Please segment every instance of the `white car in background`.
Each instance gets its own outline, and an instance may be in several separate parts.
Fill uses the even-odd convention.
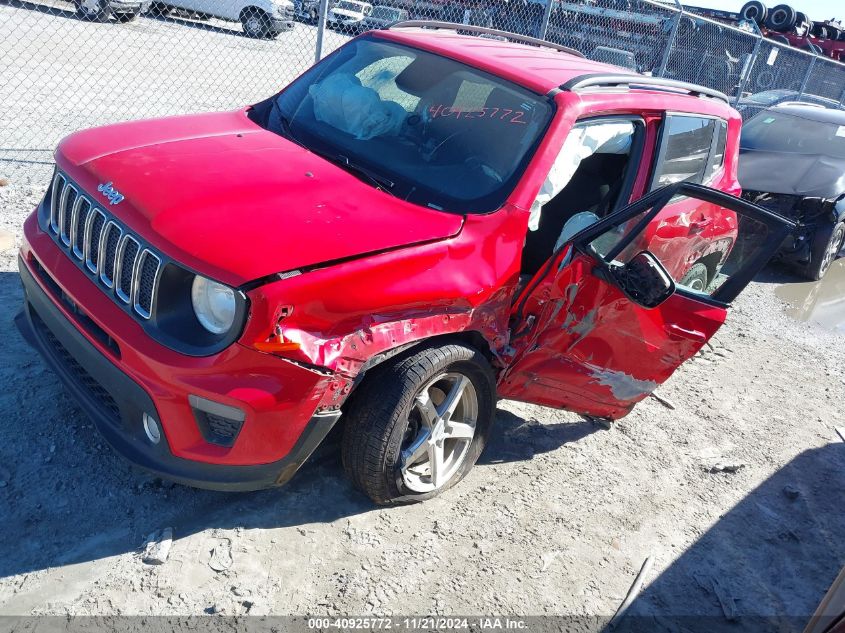
[[[369,3],[358,0],[340,0],[329,12],[327,21],[330,28],[336,29],[351,33],[359,30],[365,18],[371,14],[373,9],[373,5]]]
[[[289,0],[168,0],[164,2],[157,1],[152,3],[149,11],[158,15],[164,15],[174,9],[194,14],[201,18],[215,17],[224,20],[241,22],[245,36],[256,38],[276,37],[280,33],[294,28],[294,4]]]

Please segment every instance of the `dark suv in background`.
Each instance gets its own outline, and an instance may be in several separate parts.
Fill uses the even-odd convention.
[[[810,279],[817,280],[822,278],[841,250],[845,239],[845,111],[829,109],[811,105],[789,104],[771,108],[756,115],[743,125],[739,165],[739,178],[746,199],[771,209],[798,222],[798,231],[790,236],[780,250],[779,257],[791,264]]]

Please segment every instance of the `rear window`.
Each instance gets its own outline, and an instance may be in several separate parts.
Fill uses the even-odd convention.
[[[724,163],[727,129],[726,123],[718,119],[683,115],[667,115],[663,129],[652,189],[684,181],[701,184],[709,180]]]

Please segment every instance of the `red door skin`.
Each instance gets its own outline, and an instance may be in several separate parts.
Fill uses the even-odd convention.
[[[725,321],[726,309],[712,306],[676,293],[657,308],[645,309],[631,302],[618,288],[594,275],[595,261],[587,255],[576,253],[572,261],[559,272],[556,265],[535,285],[521,309],[522,318],[513,335],[514,360],[500,378],[499,393],[506,398],[574,411],[582,414],[615,419],[622,417],[670,376],[682,363],[696,354]]]

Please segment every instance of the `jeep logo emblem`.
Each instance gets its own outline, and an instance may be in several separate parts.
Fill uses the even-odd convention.
[[[109,202],[111,205],[115,205],[124,200],[124,196],[117,191],[112,185],[111,181],[106,183],[101,183],[97,188]]]

